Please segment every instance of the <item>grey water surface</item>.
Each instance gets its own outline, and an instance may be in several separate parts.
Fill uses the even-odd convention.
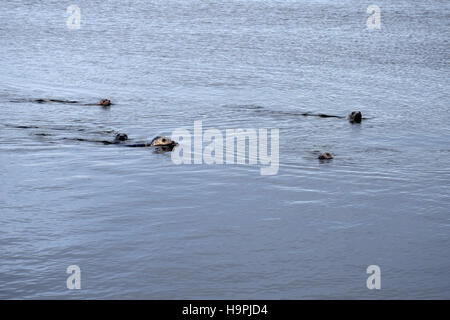
[[[335,1],[227,0],[47,1],[1,1],[0,32],[0,298],[7,299],[235,299],[413,299],[450,299],[450,80],[450,3],[446,1]],[[156,153],[146,148],[127,148],[82,140],[112,140],[116,132],[124,132],[135,141],[146,141],[157,135],[170,135],[177,127],[192,130],[195,121],[202,120],[204,129],[255,128],[279,128],[279,169],[276,175],[260,175],[260,165],[174,164],[169,153]],[[344,116],[353,110],[361,110],[367,120],[353,125],[344,119],[300,116],[303,111]],[[82,104],[95,103],[104,97],[116,104],[108,108],[57,103],[34,103],[32,99],[78,100]],[[78,265],[81,270],[81,290],[70,290],[66,288],[67,266]],[[369,290],[366,285],[368,265],[378,265],[381,270],[381,290]],[[381,7],[381,30],[369,30],[366,25],[368,5]],[[81,9],[81,29],[68,29],[66,8],[73,3]],[[316,154],[327,151],[336,155],[332,161],[320,162]]]

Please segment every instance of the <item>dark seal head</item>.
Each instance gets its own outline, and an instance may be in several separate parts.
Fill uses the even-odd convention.
[[[319,160],[330,160],[334,158],[332,154],[328,152],[327,152],[320,154],[318,157]]]
[[[128,140],[128,138],[127,134],[123,133],[118,133],[115,137],[114,141],[117,143],[122,142]]]
[[[102,99],[98,104],[98,105],[105,106],[109,106],[111,105],[111,101],[108,99]]]
[[[350,122],[355,123],[361,123],[362,119],[362,115],[360,111],[354,111],[350,113],[347,118]]]

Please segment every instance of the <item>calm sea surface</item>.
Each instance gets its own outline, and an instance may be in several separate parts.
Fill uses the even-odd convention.
[[[62,298],[212,299],[409,298],[450,298],[450,30],[450,5],[449,1],[273,1],[173,1],[75,1],[81,10],[81,29],[70,29],[66,26],[68,1],[1,1],[0,22],[0,299]],[[259,165],[174,165],[170,154],[83,141],[113,139],[116,132],[125,132],[134,141],[145,141],[157,135],[170,135],[177,127],[192,130],[196,120],[202,120],[204,129],[255,128],[280,128],[279,169],[277,175],[261,175]],[[38,98],[76,100],[88,104],[107,97],[116,104],[109,108],[54,103],[38,104],[30,101]],[[344,116],[353,110],[360,110],[367,119],[357,126],[342,119],[299,116],[302,111]],[[366,289],[366,269],[370,264],[381,267],[381,290]],[[381,8],[381,30],[368,30],[366,8],[374,3]],[[68,265],[81,267],[81,290],[67,290]],[[317,152],[331,151],[336,157],[326,164],[317,161]]]

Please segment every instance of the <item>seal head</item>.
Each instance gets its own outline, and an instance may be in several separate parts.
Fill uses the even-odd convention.
[[[351,123],[361,123],[362,119],[362,115],[360,111],[354,111],[350,113],[347,118]]]
[[[328,152],[327,152],[320,154],[318,157],[319,160],[330,160],[334,158],[332,154]]]
[[[109,106],[111,105],[111,101],[108,99],[102,99],[98,104],[98,105],[105,106]]]
[[[123,133],[118,133],[115,137],[114,142],[117,143],[118,143],[128,140],[128,138],[127,134]]]
[[[161,136],[157,136],[150,142],[150,146],[170,146],[174,147],[175,146],[179,144],[175,142],[174,141],[167,137]]]

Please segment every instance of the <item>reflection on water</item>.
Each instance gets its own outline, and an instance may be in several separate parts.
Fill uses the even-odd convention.
[[[0,125],[0,232],[0,298],[289,298],[450,298],[449,260],[449,107],[447,1],[416,3],[413,7],[406,1],[382,1],[382,30],[366,30],[367,5],[356,1],[179,1],[148,2],[142,0],[125,9],[120,1],[79,1],[83,21],[78,31],[66,28],[66,5],[56,1],[41,3],[10,1],[2,5],[0,31],[0,103],[2,114]],[[277,175],[263,177],[256,165],[174,165],[170,152],[159,153],[147,148],[130,148],[96,142],[112,141],[117,133],[126,133],[134,144],[169,135],[177,128],[192,130],[196,120],[203,120],[203,129],[216,128],[223,132],[229,128],[280,128],[280,167]],[[82,273],[82,290],[66,290],[66,267],[78,264]],[[381,266],[382,290],[366,289],[366,267],[373,264]],[[352,110],[361,110],[366,119],[360,124],[350,124],[345,118]],[[31,99],[78,100],[81,104],[35,103]],[[333,161],[318,162],[318,152],[333,152]],[[108,108],[91,104],[108,97],[115,104]],[[303,113],[336,115],[342,118],[308,117]]]

